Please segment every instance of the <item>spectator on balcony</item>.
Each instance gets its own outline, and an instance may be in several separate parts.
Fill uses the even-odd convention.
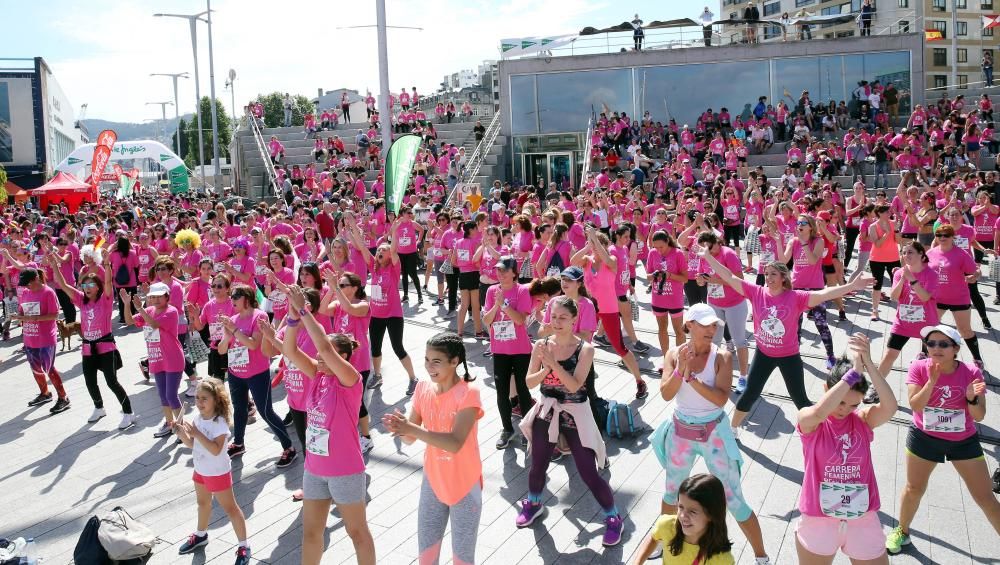
[[[794,19],[798,21],[799,27],[799,40],[812,40],[811,27],[808,22],[802,20],[815,14],[810,13],[803,9],[801,9],[794,15]]]
[[[283,100],[283,109],[284,127],[292,127],[293,106],[293,102],[289,94],[285,93]]]
[[[789,27],[791,27],[791,20],[788,12],[783,12],[779,21],[782,28],[782,41],[785,42],[787,41],[787,32]]]
[[[710,10],[708,6],[705,6],[704,10],[698,19],[702,23],[703,29],[704,46],[708,47],[711,46],[712,32],[712,24],[714,20],[714,15]]]
[[[749,0],[743,14],[743,19],[747,21],[747,43],[757,43],[757,23],[760,19],[760,13],[754,1]]]
[[[864,0],[859,17],[859,21],[861,28],[861,36],[871,36],[871,27],[875,14],[876,8],[871,4],[871,0]]]
[[[644,38],[644,32],[642,26],[644,21],[639,18],[638,14],[635,14],[634,19],[630,22],[633,28],[634,49],[637,51],[641,51],[642,46],[642,42]]]

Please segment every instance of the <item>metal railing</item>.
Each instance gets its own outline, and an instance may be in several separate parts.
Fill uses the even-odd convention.
[[[251,115],[247,115],[247,119],[254,137],[258,152],[263,161],[265,170],[265,177],[262,181],[261,192],[261,198],[266,197],[267,185],[274,186],[274,191],[277,192],[278,188],[276,184],[276,173],[263,137],[263,133],[256,120]],[[247,191],[250,192],[252,187],[253,178],[248,169],[247,174]]]
[[[449,195],[445,202],[446,205],[451,202],[459,186],[466,184],[477,176],[486,156],[492,147],[500,130],[500,117],[501,113],[499,111],[494,114],[489,126],[487,126],[483,139],[478,143],[460,177],[459,182]]]
[[[581,190],[588,178],[590,172],[591,160],[591,144],[595,123],[595,117],[592,115],[588,122],[588,126],[586,134],[584,146],[585,150],[583,167],[579,183]]]

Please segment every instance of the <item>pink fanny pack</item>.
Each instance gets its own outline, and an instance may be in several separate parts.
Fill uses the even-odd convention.
[[[673,419],[674,432],[676,437],[687,440],[702,443],[706,442],[716,427],[722,420],[724,413],[719,415],[716,419],[707,423],[699,424],[692,424],[686,423],[681,420],[674,414]]]

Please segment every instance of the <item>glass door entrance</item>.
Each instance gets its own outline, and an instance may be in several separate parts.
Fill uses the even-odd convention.
[[[559,190],[571,190],[573,186],[573,166],[572,153],[568,152],[564,153],[549,153],[548,158],[549,182],[554,182]]]
[[[523,169],[524,174],[523,179],[524,185],[543,186],[547,185],[548,180],[548,159],[546,154],[525,154],[523,157]]]
[[[557,153],[529,154],[523,155],[523,182],[547,190],[549,182],[555,182],[559,190],[570,190],[574,184],[574,168],[572,152],[561,152]]]

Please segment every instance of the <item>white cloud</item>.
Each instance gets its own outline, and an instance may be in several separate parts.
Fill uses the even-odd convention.
[[[375,2],[363,0],[345,11],[343,4],[308,0],[217,0],[214,4],[213,29],[216,95],[231,114],[230,95],[223,88],[229,68],[237,70],[236,105],[240,106],[260,92],[286,91],[314,97],[318,89],[350,88],[378,92],[377,42],[375,28],[337,29],[375,24]],[[145,106],[146,102],[173,100],[170,78],[147,76],[152,72],[193,72],[189,27],[185,20],[151,17],[156,11],[188,13],[200,11],[201,2],[144,0],[140,2],[97,3],[64,10],[54,16],[49,25],[52,33],[67,36],[92,48],[84,56],[47,60],[73,104],[89,104],[88,117],[124,121],[159,118],[159,106]],[[436,90],[443,76],[467,68],[475,68],[485,59],[497,59],[499,38],[573,32],[595,22],[604,25],[606,3],[592,0],[562,0],[558,2],[519,0],[497,3],[480,0],[388,0],[387,19],[389,25],[422,27],[424,31],[388,30],[390,88],[394,92],[415,86],[424,94]],[[198,47],[202,97],[209,94],[207,27],[199,23]],[[194,111],[193,80],[180,81],[180,113]],[[613,8],[610,15],[616,16],[622,8]]]

